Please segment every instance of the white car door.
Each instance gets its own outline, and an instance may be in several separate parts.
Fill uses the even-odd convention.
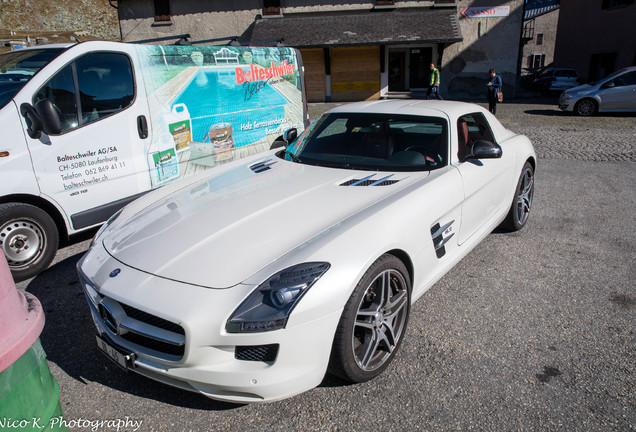
[[[458,119],[457,132],[459,147],[459,161],[456,166],[460,173],[464,188],[464,202],[462,208],[462,216],[458,239],[460,246],[488,222],[501,213],[503,207],[508,207],[510,203],[504,202],[513,180],[512,163],[507,163],[501,159],[473,159],[468,156],[473,143],[478,140],[495,141],[486,119],[481,113],[474,113],[463,116]],[[504,153],[502,158],[513,157]]]
[[[27,133],[28,123],[22,119],[28,146],[41,193],[58,204],[65,212],[73,232],[104,221],[126,202],[128,198],[149,189],[150,185],[143,149],[148,133],[144,134],[138,124],[142,117],[148,118],[147,102],[135,92],[139,87],[130,55],[124,52],[107,52],[101,51],[88,53],[74,59],[49,76],[31,92],[22,92],[16,102],[20,105],[27,103],[35,105],[39,100],[47,99],[52,102],[61,119],[62,134],[49,136],[43,133],[40,137],[33,138]]]

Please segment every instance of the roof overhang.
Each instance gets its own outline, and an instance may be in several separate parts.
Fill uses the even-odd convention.
[[[278,17],[259,18],[253,24],[251,31],[240,39],[242,43],[256,43],[269,40],[282,40],[283,45],[298,48],[335,47],[349,46],[439,43],[452,43],[462,41],[456,8],[434,8],[398,9],[388,11],[344,12],[329,14],[288,14]]]

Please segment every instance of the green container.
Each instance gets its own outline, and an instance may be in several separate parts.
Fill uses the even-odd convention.
[[[45,353],[38,338],[29,350],[0,374],[0,431],[68,431],[63,418],[63,414],[59,401],[59,385],[49,370]]]

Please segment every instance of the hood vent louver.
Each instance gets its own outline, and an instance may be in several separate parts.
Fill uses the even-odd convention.
[[[379,179],[373,178],[377,175],[374,174],[369,176],[362,179],[351,179],[339,185],[342,186],[386,186],[394,184],[400,180],[390,180],[393,174],[387,176]]]
[[[265,161],[259,162],[250,166],[249,168],[254,172],[256,173],[260,173],[268,170],[272,168],[269,168],[277,162],[275,161],[270,159]]]

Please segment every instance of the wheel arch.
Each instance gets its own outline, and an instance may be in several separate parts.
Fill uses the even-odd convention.
[[[409,254],[405,251],[401,249],[394,249],[389,251],[384,254],[389,254],[394,256],[400,260],[405,266],[408,272],[408,274],[412,287],[414,279],[414,266]]]
[[[47,213],[53,220],[57,227],[60,239],[67,239],[69,235],[67,227],[63,216],[59,210],[55,205],[43,198],[37,196],[25,194],[14,194],[0,197],[0,204],[11,203],[15,203],[28,204],[37,207]]]

